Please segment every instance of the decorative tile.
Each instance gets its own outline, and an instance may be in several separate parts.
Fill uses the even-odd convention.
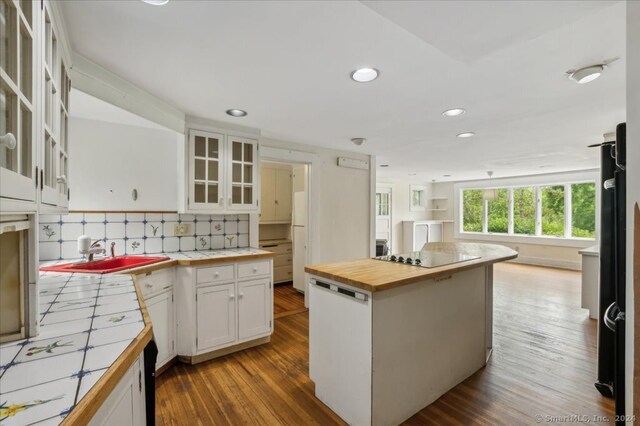
[[[40,242],[38,248],[39,246],[39,254],[40,260],[56,260],[61,258],[61,244],[57,242]]]
[[[74,377],[53,381],[28,388],[12,392],[3,393],[0,403],[0,409],[6,417],[2,421],[2,425],[24,425],[47,419],[54,415],[63,413],[73,406],[79,379]],[[63,421],[61,417],[59,421]]]
[[[60,224],[54,223],[40,223],[39,228],[39,242],[54,241],[58,241],[61,237],[61,228]]]
[[[65,241],[76,241],[79,236],[83,235],[84,231],[84,226],[80,223],[72,223],[62,226],[61,235],[61,239]]]
[[[211,245],[211,237],[207,236],[198,236],[196,239],[196,250],[209,250]]]
[[[183,251],[194,251],[196,247],[196,242],[194,237],[181,237],[180,240],[180,250]]]
[[[139,322],[143,320],[142,316],[138,310],[132,310],[130,311],[122,312],[118,312],[106,315],[100,316],[96,316],[93,320],[92,329],[98,329],[107,328],[130,323]]]
[[[88,371],[83,374],[80,380],[80,385],[78,393],[78,403],[82,399],[104,374],[107,370],[107,368],[103,368],[98,370]]]
[[[85,347],[87,342],[88,337],[87,333],[78,333],[74,334],[46,339],[28,343],[24,347],[22,351],[18,354],[15,360],[17,362],[23,362],[37,360],[66,353],[75,352]],[[29,364],[32,366],[37,364]]]
[[[145,241],[145,253],[149,254],[160,253],[162,252],[162,239],[160,238],[147,238]]]
[[[64,259],[77,259],[81,257],[78,251],[77,241],[65,241],[60,245],[61,249],[61,257]]]
[[[119,222],[124,223],[124,222],[126,218],[124,213],[106,213],[106,221],[109,222]]]
[[[89,346],[98,346],[121,341],[127,339],[130,341],[134,339],[144,328],[144,322],[133,322],[127,324],[119,325],[112,327],[98,329],[91,332],[89,339]]]
[[[162,236],[163,234],[163,224],[160,222],[147,222],[145,226],[145,231],[144,233],[147,238],[158,238]]]
[[[84,221],[88,223],[100,223],[104,224],[105,219],[106,221],[106,217],[105,213],[85,213],[84,216]]]
[[[93,347],[86,351],[84,366],[84,370],[97,370],[108,367],[115,361],[126,348],[130,344],[131,340],[126,340],[101,346]]]
[[[237,248],[238,246],[238,239],[236,235],[228,235],[226,236],[225,237],[225,243],[224,247],[227,248]]]
[[[144,240],[142,239],[128,239],[126,242],[125,251],[127,255],[139,255],[144,253]]]
[[[106,225],[106,235],[108,239],[123,239],[126,235],[124,222],[112,222],[108,221]]]
[[[23,362],[8,368],[2,378],[2,390],[3,394],[47,382],[64,378],[71,378],[73,374],[77,373],[82,364],[84,357],[84,351],[75,351],[55,356],[51,356],[34,362]],[[84,337],[86,343],[86,334]]]
[[[41,321],[41,325],[46,325],[65,321],[69,321],[92,317],[95,308],[86,308],[84,309],[78,309],[60,312],[46,314]]]
[[[126,221],[129,222],[143,222],[145,219],[145,214],[143,213],[126,213]]]
[[[167,253],[176,252],[179,250],[179,238],[177,237],[165,237],[163,240],[163,251]]]
[[[224,226],[224,222],[220,221],[214,221],[212,222],[211,223],[211,234],[214,235],[223,235],[225,232]]]

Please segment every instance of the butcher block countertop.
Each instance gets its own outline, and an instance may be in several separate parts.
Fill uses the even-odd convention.
[[[459,253],[481,257],[477,259],[433,268],[427,268],[372,259],[365,259],[316,265],[311,265],[304,268],[306,272],[315,276],[329,279],[371,292],[381,291],[433,278],[437,278],[470,269],[516,258],[519,253],[507,247],[493,244],[467,243],[441,243],[430,243],[426,246],[428,251],[449,253]]]

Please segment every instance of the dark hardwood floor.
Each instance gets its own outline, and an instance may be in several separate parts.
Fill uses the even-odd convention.
[[[588,319],[587,311],[580,309],[580,274],[576,272],[511,264],[498,264],[495,269],[494,352],[487,366],[409,419],[405,424],[536,424],[536,416],[597,415],[613,416],[613,401],[600,396],[593,386],[596,369],[596,321]],[[271,343],[194,366],[178,364],[160,376],[157,381],[157,422],[162,425],[195,424],[280,424],[295,425],[318,424],[345,424],[314,396],[314,386],[308,376],[308,315],[307,311],[286,315],[301,308],[302,296],[291,293],[290,288],[276,288],[276,306],[273,313],[279,313]]]
[[[304,306],[304,295],[295,290],[292,284],[288,284],[277,284],[274,288],[274,318],[277,319],[286,316],[297,314],[308,311]]]

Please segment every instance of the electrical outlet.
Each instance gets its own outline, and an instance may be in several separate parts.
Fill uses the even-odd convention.
[[[191,229],[191,225],[186,223],[184,224],[175,224],[174,227],[174,236],[187,236],[192,235]]]

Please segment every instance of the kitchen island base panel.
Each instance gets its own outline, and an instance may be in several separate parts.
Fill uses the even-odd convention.
[[[492,290],[491,286],[492,266],[480,266],[476,268],[383,291],[371,293],[337,282],[313,276],[310,288],[310,376],[316,385],[316,396],[348,423],[360,425],[383,425],[398,424],[428,405],[484,366],[490,353],[491,335]],[[334,291],[336,287],[365,294],[367,300],[362,300]],[[323,283],[330,285],[330,289],[322,287]]]

